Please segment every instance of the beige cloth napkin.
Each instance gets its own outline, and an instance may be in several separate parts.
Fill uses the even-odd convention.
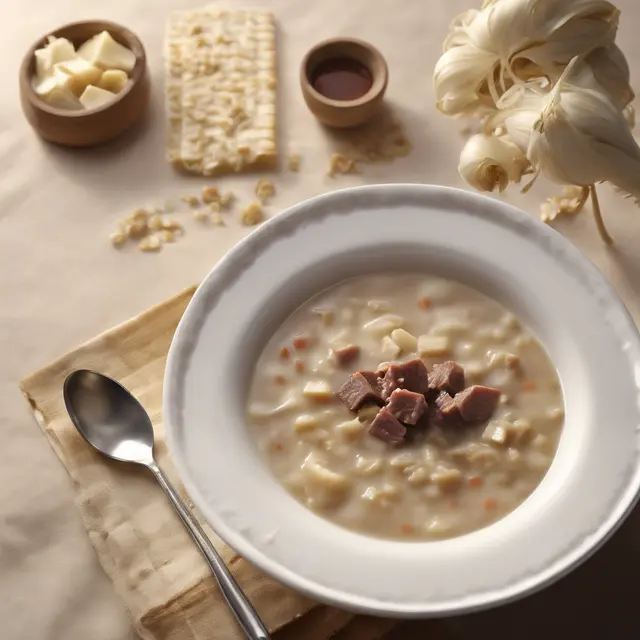
[[[65,375],[77,368],[91,368],[116,378],[136,395],[150,414],[155,430],[157,460],[177,487],[182,488],[167,452],[161,416],[161,394],[166,355],[177,324],[194,292],[192,287],[164,303],[101,335],[22,381],[20,386],[45,434],[72,478],[77,490],[77,505],[102,565],[131,614],[135,629],[144,640],[229,640],[243,637],[225,603],[204,561],[158,486],[146,470],[106,459],[89,447],[74,428],[65,411],[61,390]],[[321,606],[268,578],[226,546],[200,518],[207,533],[271,631],[283,630],[277,635],[283,639],[325,640],[343,628],[342,640],[373,640],[381,637],[397,624],[391,621],[350,614],[330,607]]]

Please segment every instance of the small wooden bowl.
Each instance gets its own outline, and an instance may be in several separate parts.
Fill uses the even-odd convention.
[[[150,92],[150,83],[145,51],[140,39],[126,28],[112,22],[92,20],[67,24],[47,34],[68,39],[77,47],[95,35],[105,30],[109,32],[116,41],[130,49],[136,57],[136,63],[130,75],[128,84],[111,103],[92,110],[67,110],[50,106],[36,94],[32,86],[32,79],[35,72],[35,51],[47,43],[46,36],[40,39],[28,50],[21,64],[19,82],[22,109],[28,121],[41,137],[51,142],[72,147],[86,147],[106,142],[120,135],[141,118],[148,104]]]
[[[388,81],[388,67],[382,54],[373,46],[363,41],[352,38],[336,38],[323,41],[312,48],[303,59],[300,72],[300,80],[303,96],[308,107],[318,120],[331,127],[346,128],[362,124],[370,119],[378,110],[382,104]],[[354,100],[337,100],[325,97],[312,86],[313,73],[323,61],[336,58],[347,58],[356,60],[370,71],[373,82],[371,88],[362,96]]]

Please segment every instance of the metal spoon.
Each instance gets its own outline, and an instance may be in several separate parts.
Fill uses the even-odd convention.
[[[153,473],[178,513],[183,523],[199,547],[210,567],[226,600],[247,637],[251,640],[269,640],[269,634],[259,617],[198,523],[153,458],[154,433],[150,418],[140,403],[122,386],[107,376],[88,370],[76,370],[65,379],[63,392],[66,408],[75,426],[88,443],[105,455],[119,461],[136,463],[145,466]]]

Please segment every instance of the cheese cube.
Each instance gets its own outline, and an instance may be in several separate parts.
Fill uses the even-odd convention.
[[[74,59],[76,54],[73,44],[68,40],[64,38],[51,38],[49,42],[46,46],[35,51],[36,75],[37,79],[41,81],[45,79],[53,73],[54,66],[58,63]]]
[[[80,97],[80,102],[85,109],[93,109],[101,107],[112,101],[115,96],[112,92],[99,88],[93,85],[88,85]]]
[[[92,85],[99,81],[102,71],[82,58],[75,59],[55,64],[54,75],[59,86],[67,86],[74,95],[78,96],[82,95],[88,85]]]
[[[127,73],[121,70],[113,69],[111,70],[107,70],[103,72],[97,84],[98,87],[114,93],[119,93],[125,86],[128,80]]]
[[[133,70],[136,60],[134,53],[126,47],[115,41],[108,31],[103,31],[92,38],[80,46],[77,53],[81,57],[98,67],[105,70],[114,69],[119,69],[129,73]]]
[[[40,82],[34,81],[33,86],[35,93],[48,104],[55,107],[65,109],[73,109],[78,110],[82,108],[82,105],[78,99],[68,87],[64,85],[60,86],[55,77],[52,76]]]

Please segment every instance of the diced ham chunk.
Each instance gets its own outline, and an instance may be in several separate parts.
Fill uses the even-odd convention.
[[[451,361],[447,361],[442,364],[438,364],[434,365],[429,376],[429,389],[440,392],[444,391],[453,396],[465,388],[465,375],[464,370],[458,363]]]
[[[500,390],[495,388],[478,385],[473,385],[462,391],[455,396],[455,402],[463,419],[468,422],[483,422],[489,420],[497,407],[501,394]]]
[[[350,376],[348,380],[344,383],[337,393],[337,395],[344,404],[352,411],[356,411],[366,403],[371,402],[378,404],[382,404],[382,400],[379,393],[364,376],[359,371]]]
[[[396,389],[391,395],[388,401],[387,406],[388,411],[401,422],[405,424],[412,425],[417,424],[427,408],[427,404],[425,400],[424,395],[403,389]]]
[[[448,426],[457,427],[461,425],[463,421],[458,407],[454,399],[446,391],[442,391],[436,398],[431,411],[431,416],[433,421],[443,426]]]
[[[338,366],[343,367],[349,364],[359,357],[360,353],[360,347],[356,345],[350,345],[343,348],[333,350],[332,355],[334,359]]]
[[[369,434],[380,439],[385,442],[390,443],[398,443],[404,440],[407,430],[405,426],[399,422],[397,418],[391,414],[388,408],[384,407],[378,412],[369,429]]]
[[[418,359],[414,359],[405,363],[399,364],[391,364],[387,370],[382,380],[381,393],[383,400],[387,400],[396,389],[405,389],[412,392],[424,394],[429,390],[429,382],[427,369],[422,360]]]

